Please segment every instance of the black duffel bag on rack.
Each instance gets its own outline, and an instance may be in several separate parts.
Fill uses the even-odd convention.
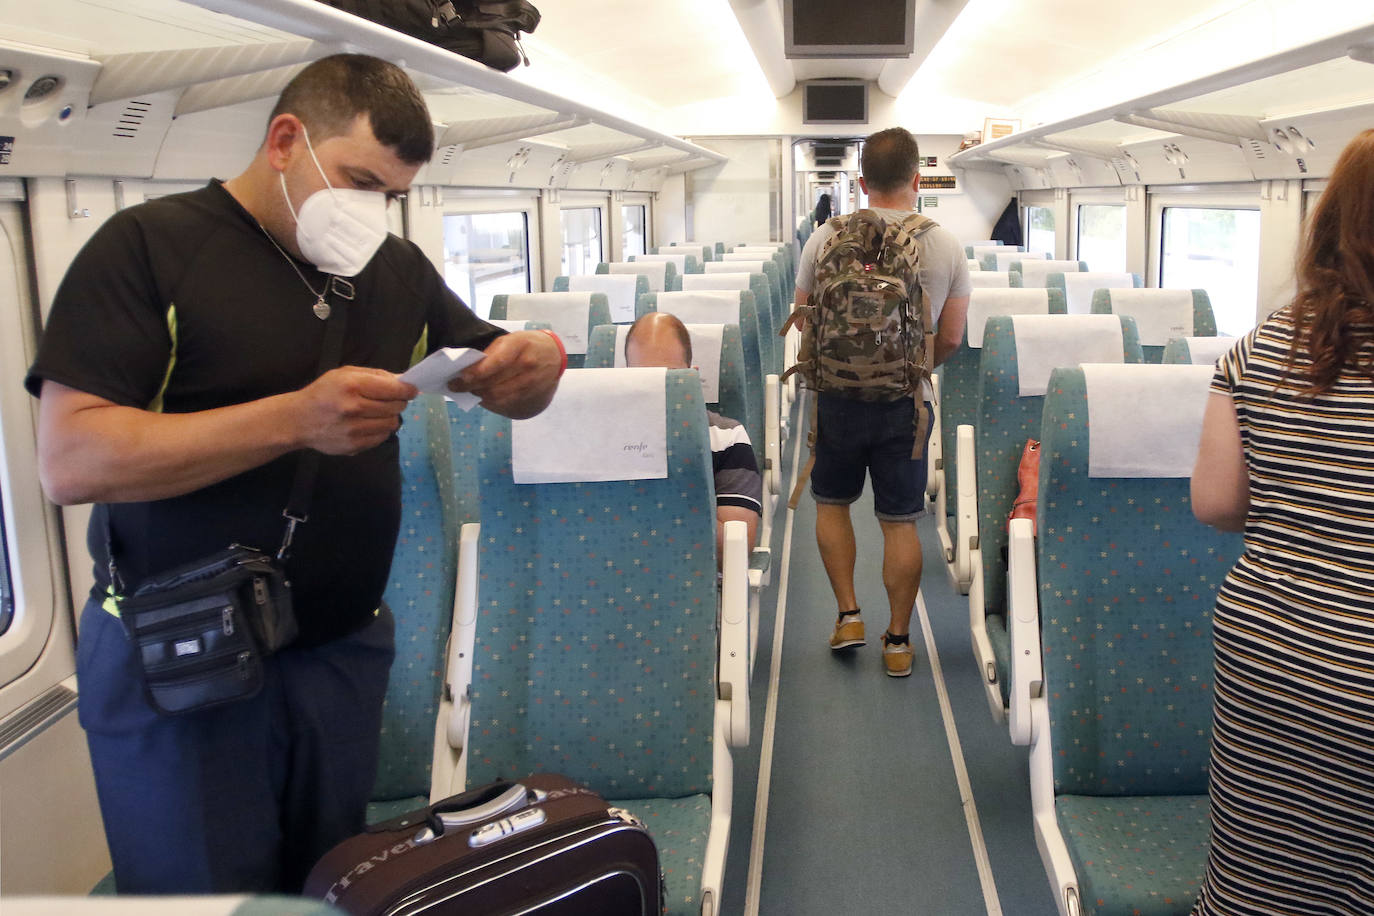
[[[510,71],[523,62],[528,65],[529,61],[520,43],[520,32],[533,32],[540,20],[539,11],[526,0],[319,0],[332,7],[350,13],[480,62],[497,70]]]

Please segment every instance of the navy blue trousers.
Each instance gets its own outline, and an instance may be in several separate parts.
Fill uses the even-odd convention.
[[[389,611],[351,635],[317,647],[284,650],[266,661],[265,688],[255,698],[173,718],[159,715],[145,699],[133,648],[119,621],[90,600],[84,609],[78,645],[79,717],[87,735],[118,893],[173,893],[298,892],[314,862],[336,843],[362,830],[377,771],[382,704],[394,655],[394,622]]]

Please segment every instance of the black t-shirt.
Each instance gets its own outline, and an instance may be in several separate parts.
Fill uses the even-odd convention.
[[[25,387],[36,396],[45,378],[122,405],[173,413],[203,411],[297,390],[312,382],[318,367],[326,326],[311,309],[317,299],[257,223],[217,181],[203,189],[149,202],[115,214],[78,253],[59,288]],[[397,439],[393,436],[379,446],[351,457],[322,456],[306,523],[298,528],[288,568],[304,643],[315,643],[347,633],[369,619],[384,591],[400,520],[400,479]],[[96,507],[88,533],[99,595],[106,590],[106,517],[110,522],[118,567],[129,591],[145,577],[240,543],[274,553],[282,538],[285,508],[301,452],[296,452],[182,497]],[[403,372],[423,334],[431,351],[443,346],[485,346],[504,332],[480,320],[450,291],[420,249],[391,235],[368,266],[352,280],[357,295],[348,308],[342,363]],[[294,261],[310,285],[319,291],[328,278],[306,262]]]

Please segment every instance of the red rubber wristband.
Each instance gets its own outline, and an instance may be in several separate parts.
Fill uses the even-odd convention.
[[[538,329],[549,335],[557,345],[560,353],[561,363],[559,373],[559,378],[563,375],[567,368],[568,364],[568,357],[564,345],[558,335],[548,328],[542,328]]]

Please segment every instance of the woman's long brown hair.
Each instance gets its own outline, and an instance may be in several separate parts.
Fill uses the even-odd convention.
[[[1297,266],[1298,292],[1291,310],[1297,329],[1289,359],[1291,370],[1300,351],[1310,357],[1305,394],[1313,398],[1332,390],[1344,370],[1352,368],[1374,376],[1374,350],[1365,346],[1374,340],[1374,238],[1374,128],[1358,134],[1342,151],[1310,220]]]

